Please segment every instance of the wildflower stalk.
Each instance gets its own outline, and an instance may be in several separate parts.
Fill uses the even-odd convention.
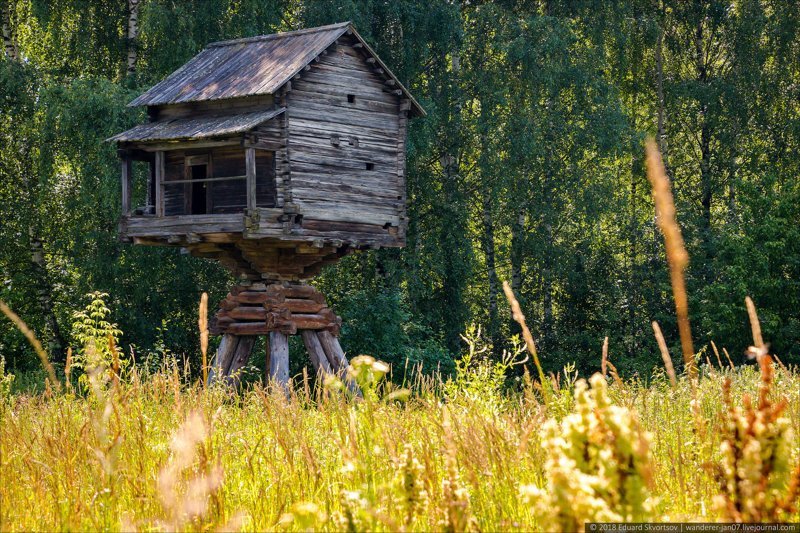
[[[682,349],[685,366],[691,380],[695,382],[697,378],[697,371],[694,359],[694,354],[688,312],[688,300],[684,272],[688,264],[689,258],[685,248],[680,228],[675,217],[675,207],[669,179],[667,175],[655,141],[651,139],[646,144],[648,178],[651,184],[656,209],[657,223],[664,236],[667,257]]]
[[[606,379],[599,373],[591,376],[591,391],[584,379],[575,384],[575,411],[564,419],[560,425],[552,419],[546,423],[544,448],[547,454],[545,466],[547,485],[545,489],[532,485],[520,487],[524,499],[531,504],[540,527],[555,531],[582,531],[586,522],[641,522],[653,518],[652,502],[648,490],[651,483],[651,472],[648,437],[631,411],[612,404],[608,396]]]

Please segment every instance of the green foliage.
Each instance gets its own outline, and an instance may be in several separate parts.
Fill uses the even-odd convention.
[[[471,326],[463,337],[468,349],[455,363],[455,370],[453,378],[445,383],[444,392],[446,397],[457,404],[470,406],[470,408],[482,408],[488,411],[502,409],[509,400],[506,394],[507,382],[512,367],[526,363],[527,358],[520,357],[525,353],[525,348],[518,338],[512,339],[513,350],[504,353],[498,360],[488,358],[490,348],[481,337],[480,329]]]
[[[12,385],[16,376],[11,373],[7,373],[5,367],[5,359],[0,356],[0,403],[4,403],[11,398]]]
[[[570,362],[585,377],[597,369],[602,338],[609,337],[610,352],[621,373],[648,376],[660,360],[649,322],[659,320],[669,344],[678,346],[670,290],[641,157],[643,137],[658,134],[676,194],[678,215],[692,260],[687,275],[693,326],[699,343],[724,339],[737,364],[749,342],[742,327],[747,318],[739,303],[747,293],[755,299],[774,350],[786,363],[799,363],[800,197],[800,109],[797,105],[799,26],[794,3],[785,0],[662,4],[644,1],[571,3],[338,0],[319,2],[276,0],[147,0],[139,3],[139,36],[128,40],[128,2],[121,0],[7,0],[11,40],[20,54],[0,60],[0,297],[26,320],[62,364],[70,341],[71,310],[80,305],[80,295],[96,290],[109,293],[115,321],[141,354],[171,352],[197,358],[196,301],[205,290],[213,303],[223,297],[232,280],[221,266],[172,251],[118,243],[119,167],[113,145],[103,140],[145,118],[125,104],[213,41],[351,20],[429,113],[410,122],[407,171],[409,228],[405,250],[380,250],[346,258],[315,281],[344,320],[343,343],[349,354],[369,353],[392,363],[392,379],[401,379],[415,366],[448,374],[465,345],[461,335],[469,323],[482,323],[495,361],[514,349],[509,340],[517,331],[498,290],[503,279],[512,283],[538,344],[545,370],[557,372]],[[0,324],[0,352],[15,371],[35,369],[37,360],[18,331]],[[144,179],[134,179],[134,204],[144,201]],[[137,53],[135,73],[126,73],[128,51]]]
[[[72,333],[79,347],[74,356],[72,366],[83,369],[84,373],[78,378],[82,384],[88,387],[89,374],[96,371],[104,373],[108,369],[122,370],[127,364],[127,360],[121,356],[117,348],[122,332],[116,325],[108,321],[111,312],[105,302],[109,294],[98,292],[94,292],[87,295],[90,300],[86,307],[73,313]]]
[[[653,504],[647,487],[652,484],[648,436],[642,431],[636,418],[629,410],[613,404],[608,395],[606,380],[601,374],[593,374],[590,390],[585,380],[579,380],[575,386],[575,411],[559,423],[549,420],[544,429],[546,436],[543,445],[548,455],[545,471],[548,489],[542,490],[534,486],[523,486],[522,492],[526,499],[534,505],[540,524],[546,524],[555,531],[579,531],[586,522],[644,522],[654,520]]]

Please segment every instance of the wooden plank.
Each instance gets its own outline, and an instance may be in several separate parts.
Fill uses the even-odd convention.
[[[400,221],[399,215],[395,212],[390,214],[378,209],[373,210],[369,210],[361,206],[333,205],[329,202],[317,200],[302,200],[298,199],[297,202],[303,211],[309,213],[313,213],[315,219],[320,220],[324,220],[348,222],[382,225],[386,224],[393,225],[399,225]]]
[[[349,109],[345,107],[328,105],[316,100],[312,101],[296,101],[293,111],[293,117],[316,119],[322,121],[372,127],[380,127],[392,131],[396,134],[399,124],[396,104],[391,112],[386,113],[369,110]]]
[[[266,320],[267,310],[262,307],[255,306],[251,307],[245,306],[236,307],[227,312],[225,315],[237,320]]]
[[[155,153],[155,180],[156,200],[155,211],[156,217],[164,217],[164,190],[165,160],[165,156],[164,151],[160,150]]]
[[[217,182],[232,181],[247,180],[247,176],[231,176],[227,177],[223,177],[209,178],[199,179],[177,180],[173,180],[165,182],[165,185],[183,184],[192,183],[192,184],[203,183]]]
[[[376,153],[366,150],[357,157],[343,157],[341,153],[337,155],[329,155],[319,152],[313,147],[306,147],[302,149],[296,149],[292,159],[302,168],[310,166],[328,171],[337,171],[345,169],[354,171],[365,176],[374,176],[376,172],[384,171],[393,176],[397,175],[396,164],[397,155]],[[367,169],[368,162],[374,165],[372,170]]]
[[[336,107],[366,111],[372,111],[382,113],[395,113],[397,105],[394,103],[357,96],[355,102],[351,103],[347,102],[345,94],[329,94],[311,90],[298,90],[293,91],[293,102],[304,101],[313,101],[320,104]]]
[[[333,374],[332,369],[322,346],[315,332],[307,330],[302,330],[300,333],[307,351],[310,359],[320,377],[326,374]]]
[[[257,111],[271,107],[274,103],[274,99],[272,95],[258,95],[248,97],[225,100],[226,101],[215,100],[157,106],[158,114],[158,118],[161,120],[168,118],[176,118],[188,116],[194,116],[211,112],[219,112],[220,110],[240,112]]]
[[[135,147],[147,152],[168,151],[173,151],[181,149],[203,149],[215,147],[240,146],[243,138],[242,134],[237,134],[233,137],[217,138],[210,140],[193,141],[189,139],[178,141],[154,142],[131,142],[130,146]]]
[[[269,336],[270,362],[270,378],[285,388],[288,388],[289,382],[289,347],[287,335],[279,332],[270,332]]]
[[[403,204],[398,200],[396,192],[393,197],[377,197],[370,195],[346,192],[345,190],[327,190],[304,184],[303,188],[297,185],[293,188],[295,201],[312,201],[317,200],[321,202],[340,203],[345,203],[353,207],[357,207],[366,211],[385,213],[392,215],[397,215]]]
[[[240,213],[238,214],[189,215],[180,215],[161,219],[151,216],[131,216],[130,221],[140,228],[145,229],[166,228],[190,225],[208,225],[213,224],[222,225],[238,223],[242,223],[243,217]]]
[[[373,201],[381,201],[386,200],[390,202],[402,201],[402,197],[399,190],[384,190],[376,189],[374,184],[370,185],[352,180],[329,181],[304,178],[295,178],[294,184],[296,191],[303,189],[313,189],[318,192],[343,193],[348,193],[358,197]]]
[[[122,189],[121,193],[122,213],[123,216],[130,214],[131,208],[131,185],[132,163],[128,157],[125,157],[121,163],[121,181]]]
[[[362,138],[377,144],[387,144],[393,147],[397,141],[397,129],[390,124],[384,124],[377,122],[369,125],[365,124],[357,124],[350,121],[342,120],[332,121],[322,120],[318,113],[305,111],[301,109],[295,109],[289,118],[290,130],[290,137],[296,129],[308,132],[314,132],[318,135],[324,135],[337,134],[345,136],[351,135],[357,137],[360,143]]]
[[[312,148],[320,148],[337,149],[342,150],[341,154],[346,158],[348,150],[361,150],[363,154],[377,153],[387,155],[391,155],[396,154],[396,138],[390,141],[386,138],[379,138],[368,135],[344,134],[336,130],[328,130],[318,127],[313,127],[305,129],[296,129],[292,130],[292,146],[296,145],[303,145]],[[343,136],[345,141],[354,136],[358,139],[358,146],[352,146],[345,142],[341,142]],[[331,144],[331,135],[339,135],[340,139],[340,143],[338,147]]]
[[[247,189],[247,208],[251,210],[255,209],[257,204],[256,195],[257,190],[256,185],[256,156],[255,149],[251,147],[245,148],[246,154],[246,167]]]

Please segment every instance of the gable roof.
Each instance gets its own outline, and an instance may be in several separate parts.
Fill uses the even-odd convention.
[[[107,141],[129,142],[133,141],[142,142],[188,139],[199,139],[246,132],[282,113],[286,108],[279,108],[263,111],[200,117],[185,117],[160,120],[138,125],[131,129],[113,136]]]
[[[132,106],[172,104],[272,94],[276,92],[344,34],[351,34],[362,43],[364,49],[384,71],[384,76],[395,81],[396,85],[412,103],[412,112],[421,116],[426,114],[421,106],[355,30],[349,21],[332,25],[255,37],[212,43],[176,71],[128,104]]]

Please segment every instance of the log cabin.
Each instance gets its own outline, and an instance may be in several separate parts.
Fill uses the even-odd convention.
[[[214,43],[128,105],[147,107],[148,121],[113,137],[122,163],[122,212],[119,237],[135,244],[180,247],[193,255],[217,260],[229,268],[238,279],[210,322],[209,333],[223,336],[208,372],[208,382],[236,383],[258,336],[267,335],[267,368],[271,379],[285,386],[289,380],[289,335],[300,334],[317,373],[344,374],[348,363],[337,337],[341,321],[328,306],[323,295],[301,281],[316,275],[322,267],[355,250],[404,246],[407,227],[405,169],[407,119],[425,114],[423,108],[348,22],[297,31]]]
[[[296,281],[312,277],[324,266],[355,250],[404,246],[407,226],[405,172],[407,119],[425,114],[420,105],[349,22],[297,31],[212,43],[172,74],[131,102],[129,106],[146,106],[148,121],[113,137],[122,163],[122,213],[119,237],[135,244],[180,247],[193,255],[221,261],[241,280]],[[146,184],[132,182],[146,176]]]

